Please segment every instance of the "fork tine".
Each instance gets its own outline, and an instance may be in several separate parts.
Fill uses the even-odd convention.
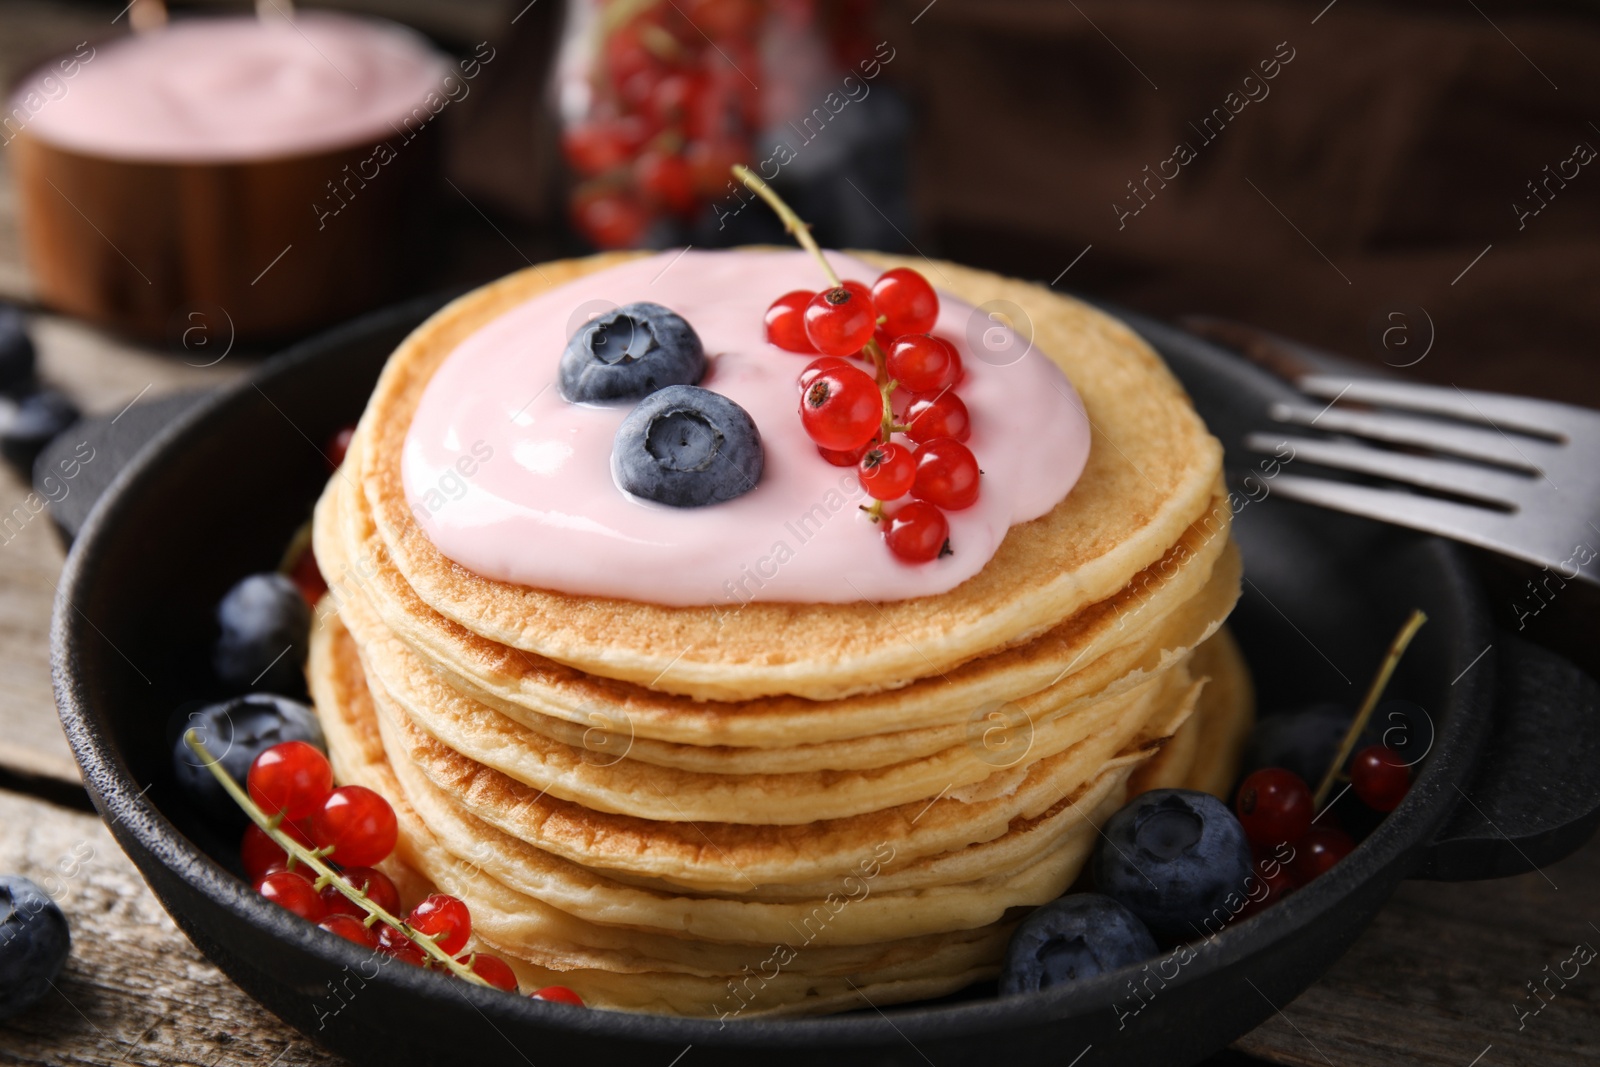
[[[1518,443],[1493,430],[1483,430],[1396,415],[1346,411],[1331,406],[1320,410],[1295,404],[1274,404],[1270,412],[1272,419],[1333,432],[1341,432],[1399,445],[1415,446],[1537,474],[1543,474],[1543,467],[1535,457],[1547,457],[1557,447],[1548,443],[1528,440]]]
[[[1553,438],[1565,439],[1560,430],[1562,415],[1569,406],[1546,401],[1449,387],[1396,382],[1379,379],[1356,379],[1317,375],[1300,379],[1297,384],[1302,393],[1330,400],[1334,398],[1452,417],[1470,422],[1523,432],[1547,440]]]
[[[1515,542],[1511,517],[1471,505],[1454,503],[1394,489],[1381,489],[1318,478],[1281,474],[1270,483],[1274,495],[1443,536],[1537,563],[1550,562]]]
[[[1345,441],[1299,437],[1280,437],[1255,432],[1246,439],[1246,446],[1254,451],[1278,454],[1285,443],[1294,450],[1291,459],[1333,468],[1384,477],[1409,484],[1513,506],[1524,500],[1535,483],[1527,476],[1508,473],[1476,465],[1371,448]]]

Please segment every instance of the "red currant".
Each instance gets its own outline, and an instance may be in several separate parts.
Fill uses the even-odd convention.
[[[908,435],[914,442],[923,443],[944,437],[963,442],[971,435],[970,418],[966,405],[954,391],[948,390],[930,397],[913,398],[905,414],[904,424],[908,426]]]
[[[754,0],[695,0],[688,7],[687,16],[694,25],[702,27],[707,35],[714,39],[721,39],[748,36],[759,26],[764,14],[764,5]]]
[[[971,506],[978,499],[980,471],[975,457],[965,445],[953,439],[941,438],[917,446],[915,456],[917,465],[912,494],[919,499],[947,510],[960,510]]]
[[[376,927],[377,931],[378,951],[397,960],[417,966],[424,966],[428,961],[429,957],[419,945],[396,928],[380,922]]]
[[[842,368],[861,370],[859,366],[839,357],[831,356],[823,356],[813,360],[802,370],[797,378],[797,384],[802,395],[815,377],[822,372]]]
[[[591,121],[568,128],[562,136],[562,147],[567,160],[580,175],[591,176],[625,165],[644,141],[646,131],[642,123],[632,117]]]
[[[464,949],[471,933],[470,912],[463,901],[447,894],[432,894],[412,909],[407,921],[413,928],[424,935],[435,936],[438,947],[451,956]]]
[[[1305,885],[1326,872],[1355,848],[1355,842],[1344,830],[1333,827],[1314,827],[1294,843],[1295,856],[1290,862],[1290,875],[1298,885]]]
[[[335,469],[343,463],[354,434],[354,426],[348,426],[338,430],[329,441],[326,447],[326,458],[331,468]]]
[[[855,467],[859,464],[861,457],[870,445],[870,443],[856,449],[839,451],[817,447],[818,454],[832,465],[840,467]]]
[[[563,986],[552,986],[539,989],[530,995],[534,999],[580,1007],[585,1006],[581,997],[571,989]]]
[[[797,290],[785,294],[770,304],[765,316],[766,338],[770,343],[789,352],[812,353],[816,350],[805,333],[804,312],[813,294],[805,290]]]
[[[915,563],[927,562],[940,556],[948,550],[948,521],[941,510],[929,503],[913,501],[900,508],[888,518],[885,539],[891,552],[905,562]]]
[[[318,923],[320,927],[362,947],[375,950],[379,948],[379,940],[377,931],[367,925],[359,918],[346,913],[329,914]]]
[[[365,867],[356,867],[343,870],[343,878],[356,888],[362,890],[372,902],[392,915],[397,914],[400,906],[398,892],[391,880],[380,871]],[[344,914],[364,919],[368,913],[330,884],[320,891],[328,914]]]
[[[809,436],[820,447],[840,451],[858,448],[872,439],[880,430],[883,416],[882,395],[875,380],[863,371],[853,366],[827,369],[813,377],[802,393],[799,406],[802,423]]]
[[[884,325],[887,332],[894,336],[925,333],[935,326],[939,310],[939,300],[933,288],[920,273],[908,268],[896,268],[882,274],[872,287],[871,292],[877,312],[887,320]]]
[[[679,214],[689,212],[696,203],[693,172],[687,161],[681,155],[652,150],[642,154],[634,164],[635,181],[646,200]]]
[[[1312,794],[1308,786],[1297,774],[1282,768],[1264,768],[1249,775],[1240,786],[1236,797],[1235,810],[1247,837],[1253,844],[1268,848],[1285,842],[1294,843],[1310,830],[1314,815]]]
[[[959,355],[955,347],[943,339],[926,334],[912,334],[898,337],[888,352],[887,361],[889,376],[913,393],[935,393],[954,385],[961,377],[962,367]]]
[[[311,881],[296,872],[285,870],[267,872],[255,885],[255,890],[268,900],[313,923],[320,922],[325,914],[324,905]]]
[[[246,878],[252,885],[271,869],[287,869],[288,854],[261,829],[253,824],[245,830],[240,846],[240,859]],[[306,829],[296,823],[285,821],[277,828],[310,850],[316,847]]]
[[[331,847],[330,859],[344,866],[366,867],[387,857],[397,841],[397,822],[393,809],[384,797],[363,786],[351,785],[334,790],[312,820],[313,837],[320,847]]]
[[[730,170],[733,164],[741,162],[750,154],[739,141],[717,137],[709,139],[692,141],[684,152],[693,172],[697,191],[703,196],[711,197],[724,193],[730,181]]]
[[[658,81],[645,107],[646,113],[659,126],[682,124],[694,109],[696,102],[705,91],[705,75],[693,72],[669,74]]]
[[[1410,783],[1410,771],[1399,752],[1382,745],[1371,745],[1357,753],[1348,768],[1353,790],[1362,802],[1376,811],[1387,812],[1394,810],[1407,793]]]
[[[313,550],[308,546],[297,558],[289,574],[290,579],[310,606],[314,607],[329,588],[320,571]]]
[[[579,196],[573,205],[573,219],[575,227],[595,246],[602,249],[617,249],[639,244],[650,221],[649,213],[636,201],[615,191]]]
[[[332,770],[325,756],[315,747],[303,741],[287,741],[266,749],[253,762],[247,776],[248,791],[252,800],[269,816],[282,813],[290,820],[304,819],[319,809],[332,791]]]
[[[814,294],[804,311],[804,322],[807,335],[817,351],[828,355],[849,356],[859,351],[873,335],[876,323],[870,295],[864,295],[858,282],[853,289],[849,283]]]
[[[897,443],[871,445],[862,455],[859,462],[858,473],[862,485],[871,496],[878,500],[889,501],[899,498],[910,490],[917,472],[917,463],[911,451]]]
[[[476,952],[470,959],[464,957],[458,961],[470,967],[472,971],[495,988],[510,992],[518,992],[518,982],[510,966],[498,957]]]

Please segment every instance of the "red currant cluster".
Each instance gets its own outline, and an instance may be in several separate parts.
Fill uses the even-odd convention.
[[[969,411],[954,390],[964,375],[959,351],[948,341],[930,333],[939,313],[939,297],[924,277],[909,268],[896,268],[883,273],[871,287],[849,279],[819,292],[797,290],[780,296],[766,311],[766,339],[788,352],[821,354],[798,375],[801,422],[823,457],[837,466],[855,466],[863,488],[875,499],[868,511],[885,525],[886,544],[897,557],[911,563],[929,561],[949,551],[947,511],[970,507],[978,498],[980,469],[965,441],[970,435]],[[909,495],[912,499],[887,512],[883,505]]]
[[[1312,790],[1300,775],[1278,766],[1259,769],[1245,778],[1236,795],[1235,810],[1241,824],[1256,853],[1256,868],[1269,893],[1255,905],[1259,908],[1320,876],[1355,848],[1355,841],[1348,832],[1336,826],[1315,826],[1316,811]],[[1383,745],[1371,745],[1355,754],[1348,769],[1352,792],[1368,807],[1384,814],[1397,807],[1410,787],[1410,770],[1399,753]],[[1284,864],[1275,853],[1285,844],[1292,848],[1292,857]]]
[[[303,741],[288,741],[264,750],[252,764],[246,781],[250,798],[264,813],[279,820],[278,828],[299,844],[340,868],[340,877],[388,915],[400,915],[400,895],[390,878],[372,866],[388,857],[397,842],[398,826],[393,809],[381,795],[357,784],[334,788],[330,763],[318,749]],[[257,825],[249,827],[240,844],[241,863],[250,883],[267,899],[349,941],[412,965],[427,966],[431,958],[412,935],[425,936],[492,987],[518,992],[516,976],[502,959],[478,952],[464,954],[473,929],[467,904],[452,895],[432,894],[416,905],[403,920],[410,931],[381,921],[330,883],[320,888],[294,858]],[[534,998],[583,1005],[577,994],[564,987],[547,987],[532,994]]]
[[[760,103],[755,85],[740,71],[760,71],[758,36],[766,13],[762,0],[684,0],[671,4],[607,4],[597,16],[607,25],[621,14],[625,21],[610,27],[600,46],[592,86],[595,101],[589,118],[563,132],[562,147],[567,161],[582,181],[570,199],[574,226],[599,248],[619,248],[638,244],[654,218],[663,214],[683,217],[724,188],[730,165],[749,156],[749,133],[761,125]]]

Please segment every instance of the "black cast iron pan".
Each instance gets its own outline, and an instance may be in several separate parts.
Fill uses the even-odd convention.
[[[1229,451],[1247,583],[1232,623],[1250,662],[1264,709],[1330,698],[1354,705],[1389,638],[1413,606],[1431,615],[1390,689],[1424,708],[1435,736],[1408,797],[1349,858],[1306,888],[1201,944],[1182,971],[1130,1016],[1125,975],[1112,974],[1041,994],[997,1000],[991,984],[933,1003],[811,1019],[711,1022],[576,1009],[510,996],[402,965],[376,968],[365,952],[268,904],[227,869],[233,848],[187,808],[168,771],[167,718],[182,701],[211,696],[202,677],[214,603],[240,575],[273,567],[328,475],[318,445],[358,415],[387,354],[441,302],[430,298],[378,313],[289,350],[246,382],[203,402],[160,434],[118,477],[86,523],[67,561],[53,620],[53,671],[62,720],[96,805],[177,923],[238,985],[312,1039],[361,1063],[394,1065],[451,1062],[466,1053],[481,1067],[543,1063],[668,1064],[692,1045],[684,1064],[953,1067],[963,1064],[1185,1065],[1207,1057],[1289,1002],[1339,957],[1403,878],[1472,879],[1514,874],[1558,860],[1584,842],[1600,814],[1600,699],[1595,684],[1565,661],[1491,627],[1481,593],[1454,547],[1434,538],[1274,500],[1256,458],[1233,448],[1286,387],[1226,352],[1163,324],[1127,316],[1174,368]]]

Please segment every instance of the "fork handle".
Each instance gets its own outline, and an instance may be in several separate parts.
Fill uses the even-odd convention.
[[[1412,877],[1444,881],[1476,880],[1521,874],[1559,861],[1583,846],[1600,822],[1600,684],[1563,657],[1502,631],[1495,645],[1497,683],[1491,730],[1478,770],[1464,790],[1471,803],[1463,799],[1427,847]]]

